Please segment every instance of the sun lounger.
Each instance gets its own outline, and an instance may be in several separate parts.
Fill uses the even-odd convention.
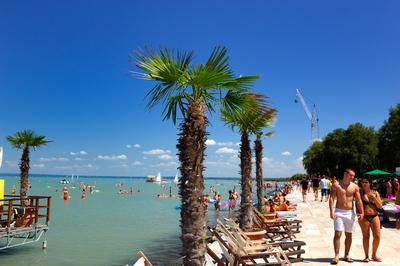
[[[152,265],[145,255],[142,251],[139,251],[137,254],[137,256],[140,258],[135,262],[136,263],[132,265],[134,266],[152,266]]]
[[[248,239],[245,232],[242,231],[238,225],[231,220],[228,219],[227,222],[233,232],[237,231],[238,237],[242,237],[244,242],[253,243],[253,245],[262,244],[268,244],[280,246],[285,253],[291,263],[303,261],[301,255],[305,253],[305,250],[301,248],[307,243],[297,240],[277,240],[279,241],[269,239],[266,233],[266,238],[262,240],[253,241]]]
[[[297,219],[284,219],[280,218],[270,219],[265,219],[263,215],[258,210],[254,209],[254,223],[256,227],[261,228],[266,230],[267,232],[266,236],[271,240],[293,240],[296,234],[300,232],[301,224],[302,221]]]
[[[279,246],[258,244],[253,246],[252,245],[248,246],[226,229],[226,227],[221,224],[219,224],[216,229],[210,229],[210,230],[216,238],[223,252],[224,256],[225,262],[221,261],[218,263],[223,263],[226,265],[232,266],[245,265],[263,265],[267,266],[286,265],[291,265],[285,254]],[[218,232],[219,229],[222,232]]]

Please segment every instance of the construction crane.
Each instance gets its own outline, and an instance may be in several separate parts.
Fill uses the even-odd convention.
[[[296,96],[295,103],[300,102],[302,105],[307,116],[311,123],[311,141],[314,142],[319,140],[319,128],[318,124],[319,120],[317,114],[316,105],[310,101],[312,103],[313,107],[312,112],[310,110],[304,98],[299,89],[296,89]]]

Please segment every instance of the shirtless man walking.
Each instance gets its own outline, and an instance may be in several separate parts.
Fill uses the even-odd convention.
[[[334,227],[335,233],[333,241],[335,256],[331,263],[332,264],[338,264],[339,259],[340,239],[343,231],[345,231],[345,251],[344,260],[347,262],[354,262],[349,256],[349,253],[352,241],[352,233],[354,230],[355,221],[354,200],[356,201],[358,216],[359,221],[363,218],[363,207],[360,195],[359,187],[354,183],[352,181],[355,175],[354,169],[346,169],[344,173],[344,177],[341,182],[337,182],[332,185],[330,199],[329,197],[330,216],[334,221]],[[334,201],[336,198],[336,205],[334,210]]]

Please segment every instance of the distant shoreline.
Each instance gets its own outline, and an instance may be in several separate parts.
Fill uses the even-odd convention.
[[[91,176],[85,175],[79,175],[79,178],[86,178],[115,179],[146,179],[146,176],[103,176],[89,175]],[[71,175],[48,174],[47,174],[30,174],[30,177],[36,178],[37,177],[57,178],[61,178],[63,179],[67,177],[70,177]],[[240,177],[205,177],[205,180],[240,180]],[[21,174],[17,173],[0,173],[0,177],[3,176],[18,176]],[[163,177],[163,179],[172,180],[174,179],[174,176],[165,176],[167,177]],[[264,178],[264,180],[270,180],[272,181],[278,178]],[[73,176],[76,178],[76,175]]]

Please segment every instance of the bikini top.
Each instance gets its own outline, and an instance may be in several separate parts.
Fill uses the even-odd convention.
[[[368,197],[364,192],[365,191],[362,191],[362,195],[361,197],[363,205],[368,205],[376,207],[375,203],[370,201]],[[376,192],[374,191],[371,192],[375,195],[376,195]]]

